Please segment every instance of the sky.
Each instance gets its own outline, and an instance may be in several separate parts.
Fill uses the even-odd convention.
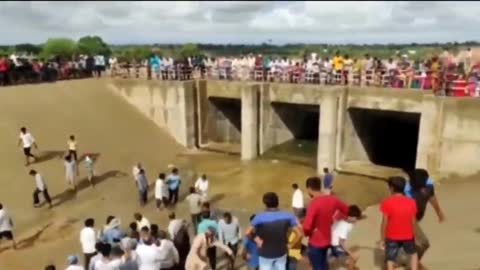
[[[75,39],[87,35],[99,35],[109,44],[193,43],[215,43],[250,44],[268,42],[275,44],[296,43],[333,43],[337,44],[350,43],[364,44],[383,43],[438,42],[480,40],[480,2],[451,2],[391,1],[387,2],[375,1],[338,2],[330,1],[323,2],[305,1],[228,1],[128,2],[97,2],[1,1],[0,6],[0,25],[9,27],[0,27],[0,43],[5,44],[32,43],[41,43],[52,37],[67,37]]]

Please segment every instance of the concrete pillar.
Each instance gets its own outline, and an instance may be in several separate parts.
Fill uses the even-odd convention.
[[[318,145],[317,164],[317,171],[319,174],[322,173],[323,168],[327,167],[331,170],[335,168],[336,161],[337,139],[338,98],[334,92],[328,92],[322,97],[320,106],[319,135]]]
[[[258,121],[259,109],[259,93],[260,85],[256,84],[246,86],[242,89],[241,106],[241,160],[252,160],[258,156],[258,133],[259,125]]]
[[[425,95],[423,98],[418,139],[417,152],[416,167],[426,169],[431,173],[434,173],[438,170],[440,158],[440,139],[443,128],[443,100],[438,98],[433,95]]]

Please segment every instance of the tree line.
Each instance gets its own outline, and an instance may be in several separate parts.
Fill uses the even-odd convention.
[[[480,43],[475,41],[420,44],[415,43],[403,44],[366,44],[362,45],[350,44],[341,45],[323,44],[306,44],[302,43],[279,45],[275,45],[266,43],[258,44],[161,44],[135,45],[109,45],[100,36],[84,36],[77,40],[66,38],[52,38],[41,44],[31,44],[27,43],[10,46],[0,46],[0,54],[23,53],[31,54],[44,59],[56,56],[70,58],[76,55],[87,54],[91,55],[100,54],[108,57],[114,55],[121,60],[130,61],[134,59],[138,60],[147,58],[153,53],[163,56],[169,56],[175,58],[199,55],[206,55],[214,57],[223,56],[237,56],[251,53],[279,57],[304,57],[315,51],[321,57],[332,57],[336,51],[353,58],[360,58],[367,53],[375,57],[386,58],[400,54],[408,54],[414,59],[419,59],[436,54],[447,48],[455,52],[462,48],[479,46]]]

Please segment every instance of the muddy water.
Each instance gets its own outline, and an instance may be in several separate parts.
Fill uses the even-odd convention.
[[[279,193],[281,206],[289,209],[292,191],[291,184],[296,183],[303,187],[306,178],[316,174],[315,166],[316,164],[317,142],[304,140],[291,140],[270,150],[257,160],[246,162],[240,161],[238,156],[202,151],[195,154],[182,154],[178,161],[182,166],[195,174],[206,173],[211,180],[212,197],[214,202],[219,202],[223,208],[251,211],[262,207],[261,198],[264,192],[273,191]],[[366,177],[340,174],[335,177],[335,193],[349,203],[358,205],[363,208],[377,203],[387,195],[387,189],[384,181]]]

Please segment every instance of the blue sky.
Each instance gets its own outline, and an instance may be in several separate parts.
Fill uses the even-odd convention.
[[[100,35],[109,43],[119,44],[144,43],[180,43],[189,42],[212,43],[262,43],[271,39],[275,44],[292,43],[384,43],[436,42],[480,40],[480,33],[477,29],[480,24],[480,2],[424,2],[420,1],[360,2],[303,2],[279,1],[261,2],[226,1],[206,2],[193,1],[167,2],[54,2],[2,1],[0,5],[0,24],[9,26],[0,28],[1,44],[11,44],[28,42],[39,43],[50,37],[70,37],[75,39],[85,35]]]

